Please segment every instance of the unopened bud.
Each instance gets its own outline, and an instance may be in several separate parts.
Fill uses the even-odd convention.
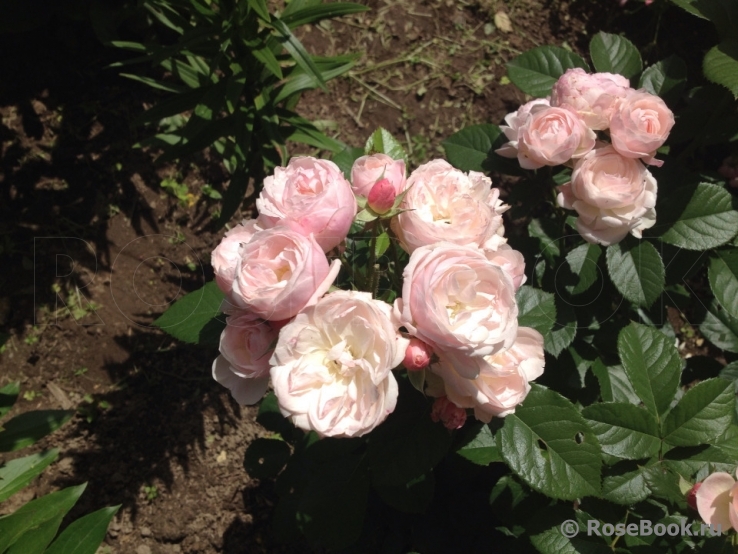
[[[444,396],[436,399],[432,407],[431,418],[434,422],[442,422],[445,427],[450,430],[458,429],[462,427],[466,420],[466,411],[452,403],[448,398]]]
[[[697,511],[697,507],[696,494],[698,490],[702,484],[702,482],[697,482],[689,491],[686,496],[686,500],[689,507],[696,511]]]
[[[396,196],[396,192],[395,188],[389,180],[384,178],[376,182],[371,189],[367,198],[367,202],[370,208],[375,212],[379,214],[382,214],[388,211],[393,207]]]
[[[404,367],[409,371],[419,371],[428,366],[433,352],[431,347],[427,344],[419,339],[413,337],[410,340],[406,350],[403,362]]]

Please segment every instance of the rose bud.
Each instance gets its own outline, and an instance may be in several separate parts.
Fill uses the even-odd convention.
[[[696,495],[698,490],[701,486],[703,482],[698,482],[694,484],[694,485],[686,495],[686,499],[688,506],[697,512],[697,502]]]
[[[396,196],[396,192],[395,188],[389,180],[384,178],[376,182],[371,189],[367,199],[369,207],[375,212],[379,214],[382,214],[390,210],[394,204]]]
[[[432,348],[424,342],[419,339],[412,337],[406,349],[403,364],[408,371],[418,371],[423,369],[428,366],[433,352]]]
[[[449,401],[447,397],[443,396],[435,399],[432,409],[431,418],[435,423],[441,421],[446,428],[450,430],[458,429],[462,427],[466,420],[466,411]]]

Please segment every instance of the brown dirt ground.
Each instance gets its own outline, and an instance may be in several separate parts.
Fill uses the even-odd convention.
[[[205,156],[163,167],[155,166],[151,153],[130,148],[146,132],[132,128],[129,121],[154,99],[150,91],[101,68],[113,58],[79,25],[66,28],[56,25],[29,33],[0,37],[1,51],[18,53],[4,58],[1,65],[0,235],[0,326],[10,336],[0,355],[0,386],[19,379],[23,392],[12,414],[39,408],[74,408],[78,414],[65,427],[42,442],[0,461],[49,447],[60,448],[60,457],[33,485],[0,506],[0,515],[12,511],[31,498],[69,485],[90,482],[74,513],[75,517],[106,505],[122,504],[100,552],[125,554],[307,552],[305,545],[283,546],[269,533],[269,517],[276,498],[272,483],[251,479],[241,464],[247,443],[264,432],[255,422],[255,408],[240,409],[209,376],[215,352],[177,343],[151,325],[168,303],[209,281],[209,253],[218,239],[205,228],[215,205],[199,193],[205,183],[222,189],[225,173]],[[363,55],[350,77],[329,83],[329,94],[316,91],[305,95],[298,108],[302,114],[321,123],[329,134],[358,147],[377,126],[384,126],[405,144],[415,165],[442,154],[439,141],[469,123],[496,122],[526,99],[505,77],[505,61],[532,47],[545,44],[566,45],[583,53],[593,30],[606,29],[618,15],[608,1],[593,16],[585,3],[550,0],[432,0],[412,2],[369,0],[370,12],[304,29],[301,36],[310,51],[317,53],[359,52]],[[183,206],[159,187],[165,176],[185,182],[194,196],[193,206]],[[493,25],[497,13],[506,13],[512,23],[511,33]]]

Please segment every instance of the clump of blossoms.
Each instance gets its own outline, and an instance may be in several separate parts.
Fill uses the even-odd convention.
[[[672,112],[660,98],[644,90],[633,90],[625,77],[608,73],[589,74],[580,68],[568,69],[554,84],[550,98],[532,100],[504,118],[507,125],[501,127],[509,141],[496,152],[505,157],[517,158],[521,166],[526,169],[565,165],[572,168],[571,181],[559,186],[558,205],[577,212],[577,230],[587,242],[609,245],[619,242],[629,234],[641,239],[642,231],[655,225],[657,184],[646,165],[662,166],[663,162],[655,158],[658,149],[664,144],[675,121]]]
[[[271,382],[282,414],[300,428],[333,437],[356,437],[370,432],[394,411],[398,398],[397,370],[423,376],[417,388],[436,399],[430,416],[450,429],[462,427],[469,411],[480,421],[511,414],[530,390],[530,382],[543,374],[543,336],[532,328],[519,327],[515,293],[525,280],[523,255],[506,244],[502,215],[507,208],[490,179],[480,172],[462,173],[440,158],[424,164],[407,176],[404,162],[378,152],[355,160],[349,182],[334,162],[308,157],[295,158],[266,179],[257,203],[258,217],[229,229],[211,256],[217,284],[226,297],[222,309],[228,316],[213,369],[214,378],[229,389],[239,404],[253,404],[261,399]],[[359,235],[368,239],[367,258],[363,263],[352,257]],[[380,278],[387,279],[394,290],[379,291]]]

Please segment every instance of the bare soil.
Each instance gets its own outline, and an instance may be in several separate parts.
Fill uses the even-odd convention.
[[[250,478],[241,464],[248,441],[265,433],[255,422],[256,408],[239,408],[209,374],[215,351],[177,343],[151,324],[176,299],[210,281],[209,254],[220,237],[207,229],[216,204],[201,193],[205,184],[223,190],[225,172],[205,155],[165,166],[154,164],[154,154],[131,146],[147,132],[131,126],[133,118],[157,99],[151,91],[103,67],[122,55],[102,48],[82,22],[59,25],[53,20],[38,30],[0,36],[0,62],[0,183],[0,326],[8,336],[0,355],[0,386],[19,379],[23,392],[12,414],[45,407],[76,410],[74,420],[39,444],[9,456],[0,456],[0,461],[49,447],[60,448],[60,458],[31,486],[0,506],[0,514],[8,513],[32,498],[76,483],[89,482],[72,518],[104,506],[122,504],[100,552],[127,554],[308,552],[306,545],[284,546],[270,533],[269,518],[276,500],[273,484]],[[370,12],[302,29],[301,38],[312,53],[360,52],[361,58],[350,76],[330,83],[328,94],[316,90],[305,95],[297,109],[339,139],[359,147],[376,127],[383,126],[405,144],[415,165],[442,155],[439,141],[467,124],[497,122],[526,99],[505,77],[505,62],[525,50],[543,44],[564,45],[584,54],[591,33],[618,23],[618,4],[606,2],[593,14],[587,3],[550,0],[394,1],[367,0]],[[187,185],[192,196],[183,204],[159,186],[166,177]]]

